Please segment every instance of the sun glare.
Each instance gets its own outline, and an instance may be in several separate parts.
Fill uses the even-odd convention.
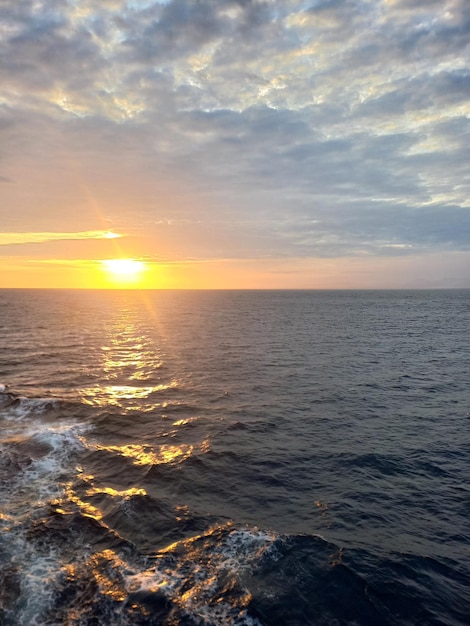
[[[132,259],[111,259],[102,261],[103,268],[112,282],[120,284],[134,284],[139,283],[142,277],[142,274],[146,268],[146,264],[144,262]]]

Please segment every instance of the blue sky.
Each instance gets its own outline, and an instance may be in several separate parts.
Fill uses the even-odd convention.
[[[117,254],[115,241],[105,235],[110,231],[120,234],[120,254],[136,256],[150,263],[239,268],[237,286],[244,286],[242,275],[258,277],[246,286],[419,287],[470,286],[470,64],[470,3],[465,0],[288,0],[280,1],[220,0],[172,0],[165,2],[108,0],[0,2],[0,211],[1,215],[0,260],[6,268],[23,268],[91,262]]]

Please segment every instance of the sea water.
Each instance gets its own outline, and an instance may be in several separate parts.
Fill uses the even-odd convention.
[[[2,290],[0,296],[0,622],[6,626],[68,625],[302,626],[312,624],[470,624],[469,480],[470,426],[470,292],[465,290],[421,291],[94,291]]]

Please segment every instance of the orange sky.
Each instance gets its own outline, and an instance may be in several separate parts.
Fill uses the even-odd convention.
[[[447,257],[444,264],[441,254],[428,255],[419,259],[407,256],[395,258],[393,262],[388,259],[360,259],[354,258],[330,259],[248,260],[226,260],[166,262],[144,261],[142,269],[134,274],[108,270],[101,260],[75,260],[68,261],[27,259],[23,258],[8,260],[3,267],[1,282],[2,288],[31,288],[162,289],[341,289],[414,288],[418,284],[422,287],[433,287],[434,283],[426,283],[427,277],[432,272],[438,284],[449,287],[456,286],[445,282],[449,269],[449,261],[463,275],[468,264],[468,256],[459,252]]]

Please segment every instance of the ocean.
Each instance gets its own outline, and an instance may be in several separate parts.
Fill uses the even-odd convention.
[[[0,290],[0,623],[6,626],[161,626],[459,625],[470,624],[470,392],[470,291],[138,291]]]

